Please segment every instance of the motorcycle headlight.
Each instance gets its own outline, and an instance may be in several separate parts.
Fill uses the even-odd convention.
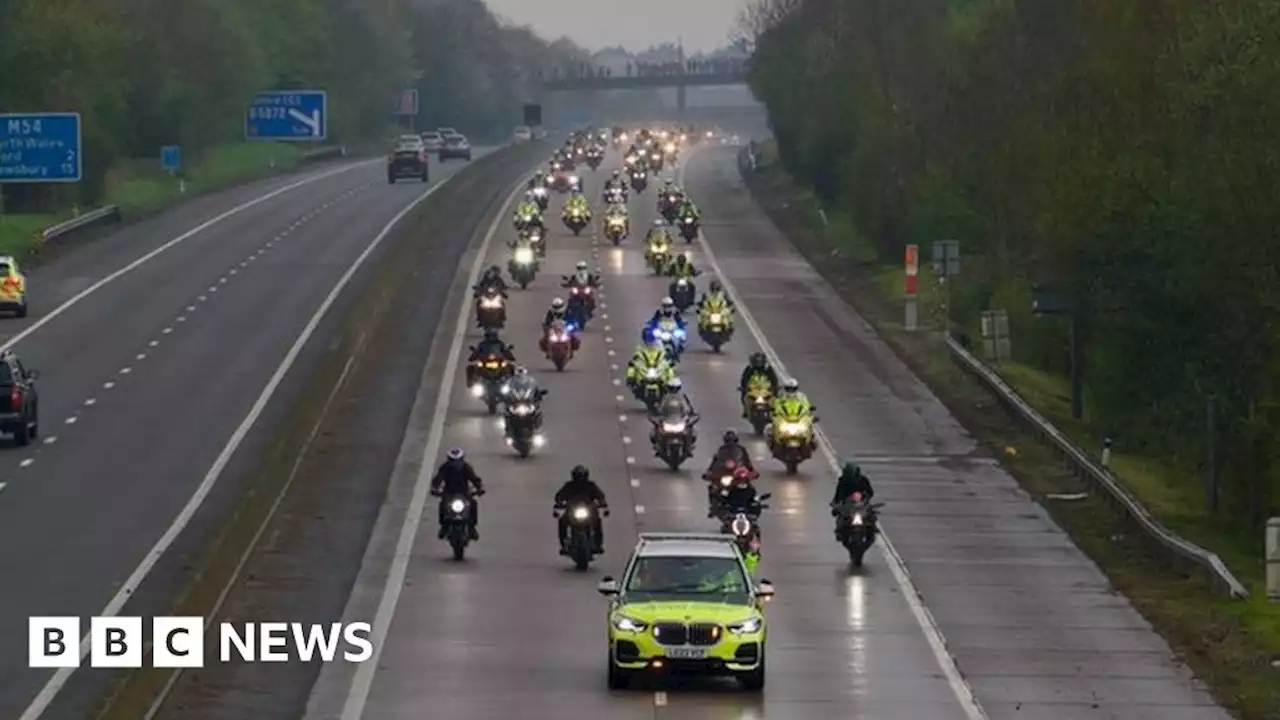
[[[853,513],[851,520],[851,524],[860,526],[864,524],[864,519],[862,513]]]
[[[722,317],[721,313],[716,312],[710,314],[710,323],[722,323]]]
[[[495,309],[501,307],[502,303],[500,298],[482,298],[481,303],[481,307],[487,309]]]
[[[659,370],[655,368],[648,368],[645,373],[645,377],[649,379],[657,379],[660,374]]]
[[[511,388],[510,388],[509,384],[505,384],[501,386],[500,391],[501,394],[505,395],[509,393]]]
[[[452,500],[450,506],[450,510],[455,513],[461,513],[465,510],[467,506],[465,501],[459,498]]]
[[[675,338],[682,339],[686,337],[685,331],[677,328],[674,332]]]
[[[671,334],[664,330],[654,330],[654,336],[661,340],[666,341],[671,339]]]
[[[567,335],[563,333],[552,333],[550,340],[553,343],[563,343],[568,341],[569,339]]]
[[[808,421],[798,421],[794,422],[785,422],[781,424],[780,429],[783,434],[790,435],[798,435],[806,432],[809,426]]]
[[[483,397],[485,393],[485,389],[483,385],[479,384],[471,386],[470,391],[474,397],[479,398]]]
[[[532,405],[521,403],[512,407],[512,414],[519,416],[526,416],[532,414],[534,410]]]
[[[532,217],[528,215],[523,215],[525,216],[521,216],[521,221],[525,223],[528,223],[532,221]]]
[[[626,632],[643,632],[650,626],[644,622],[620,615],[615,618],[613,624],[616,629]]]
[[[665,152],[670,153],[675,153],[675,145],[670,143],[665,146]]]
[[[533,262],[534,258],[534,251],[530,248],[520,248],[515,251],[514,258],[517,263],[522,264],[529,264]]]
[[[689,217],[685,218],[683,222],[686,224],[691,224],[693,223],[693,219]]]
[[[726,487],[732,486],[733,481],[733,477],[730,475],[726,475],[721,477],[720,482],[721,486]]]
[[[760,631],[763,625],[761,618],[751,618],[741,622],[728,625],[727,628],[731,633],[738,634],[753,634]]]
[[[662,426],[663,431],[669,433],[683,433],[687,426],[685,422],[678,422],[674,423],[664,422]]]
[[[539,187],[533,191],[535,196],[540,197],[544,197],[548,194],[545,188]]]
[[[590,512],[588,508],[584,506],[576,506],[573,511],[573,517],[575,520],[584,521],[590,517]]]
[[[579,177],[575,175],[570,175],[569,180],[570,184],[576,184],[580,181]]]

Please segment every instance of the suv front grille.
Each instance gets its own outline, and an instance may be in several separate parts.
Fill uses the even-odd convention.
[[[712,623],[695,623],[687,625],[679,623],[656,623],[653,630],[655,639],[662,645],[667,646],[691,645],[698,646],[709,646],[717,644],[721,638],[722,634],[721,628],[717,625]]]

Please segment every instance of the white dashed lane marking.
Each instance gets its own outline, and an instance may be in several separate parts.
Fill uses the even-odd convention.
[[[33,463],[33,459],[29,458],[25,458],[19,463],[19,467],[24,468],[28,467]]]

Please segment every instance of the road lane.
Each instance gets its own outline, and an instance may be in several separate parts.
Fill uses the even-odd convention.
[[[706,238],[720,265],[785,365],[821,409],[821,425],[837,452],[858,455],[877,485],[877,498],[886,501],[885,526],[945,637],[947,646],[990,718],[1077,719],[1081,717],[1222,720],[1228,716],[1176,661],[1167,646],[1028,495],[962,430],[946,410],[783,238],[751,200],[737,171],[732,148],[700,152],[688,166],[687,186],[701,205],[707,227]],[[820,457],[801,469],[816,477],[830,472]],[[766,568],[775,548],[765,535]],[[820,535],[815,539],[830,547],[835,541]]]
[[[21,341],[23,359],[42,371],[41,443],[0,453],[0,477],[8,483],[0,505],[0,542],[25,551],[0,555],[0,577],[25,578],[0,595],[0,715],[17,718],[51,673],[25,669],[26,617],[33,615],[98,615],[184,506],[324,298],[388,220],[425,190],[420,183],[387,187],[381,166],[374,164],[312,183],[250,208],[173,247],[71,307]],[[202,533],[212,527],[217,513],[209,513],[185,535],[147,595],[131,599],[130,612],[158,611],[181,579],[181,560],[200,549]],[[62,697],[43,717],[84,717],[102,673],[85,673],[74,697]],[[230,481],[210,496],[215,506],[234,500],[239,489]],[[309,347],[298,367],[304,367],[321,349]],[[435,173],[436,183],[456,171],[459,165]]]
[[[501,444],[501,431],[456,381],[440,447],[465,446],[491,489],[481,504],[481,539],[463,565],[448,561],[448,548],[436,538],[435,503],[427,509],[367,703],[314,707],[307,720],[418,718],[424,711],[457,718],[560,717],[567,711],[617,718],[814,718],[838,716],[855,707],[873,717],[947,720],[965,717],[890,574],[873,561],[861,574],[849,576],[843,551],[831,540],[825,481],[768,477],[763,487],[776,495],[763,523],[766,548],[762,574],[777,583],[780,595],[770,608],[770,680],[764,695],[741,693],[732,683],[698,682],[663,688],[610,693],[605,687],[604,603],[592,590],[600,574],[618,574],[639,530],[716,530],[706,515],[704,484],[698,479],[726,426],[740,427],[733,387],[750,346],[742,333],[721,357],[693,349],[682,363],[685,381],[704,418],[697,455],[679,475],[668,472],[652,456],[644,414],[618,382],[641,326],[665,292],[665,283],[645,277],[638,238],[617,249],[553,229],[546,272],[527,292],[514,291],[508,338],[546,387],[547,448],[529,460],[519,460]],[[556,292],[550,282],[589,254],[597,259],[605,280],[598,317],[584,336],[584,350],[561,376],[528,350],[536,346],[539,318]],[[608,552],[587,575],[574,573],[556,553],[550,496],[576,462],[588,464],[610,498],[614,513],[606,522]],[[653,192],[632,199],[633,227],[640,231],[653,216]],[[596,198],[604,172],[588,178],[588,196]],[[489,250],[494,262],[506,258],[501,246]]]

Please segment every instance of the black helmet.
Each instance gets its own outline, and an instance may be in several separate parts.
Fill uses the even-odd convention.
[[[710,292],[715,293],[723,292],[723,288],[721,284],[718,280],[713,280],[709,285]]]
[[[465,451],[460,447],[453,447],[447,454],[447,461],[452,464],[458,465],[465,461]]]
[[[589,478],[589,470],[583,465],[576,465],[571,472],[571,479],[576,482],[586,482]]]
[[[729,428],[722,437],[723,443],[728,445],[731,444],[739,444],[739,438],[735,430]]]
[[[752,368],[764,368],[767,362],[766,356],[761,352],[753,352],[749,358],[749,363]]]

